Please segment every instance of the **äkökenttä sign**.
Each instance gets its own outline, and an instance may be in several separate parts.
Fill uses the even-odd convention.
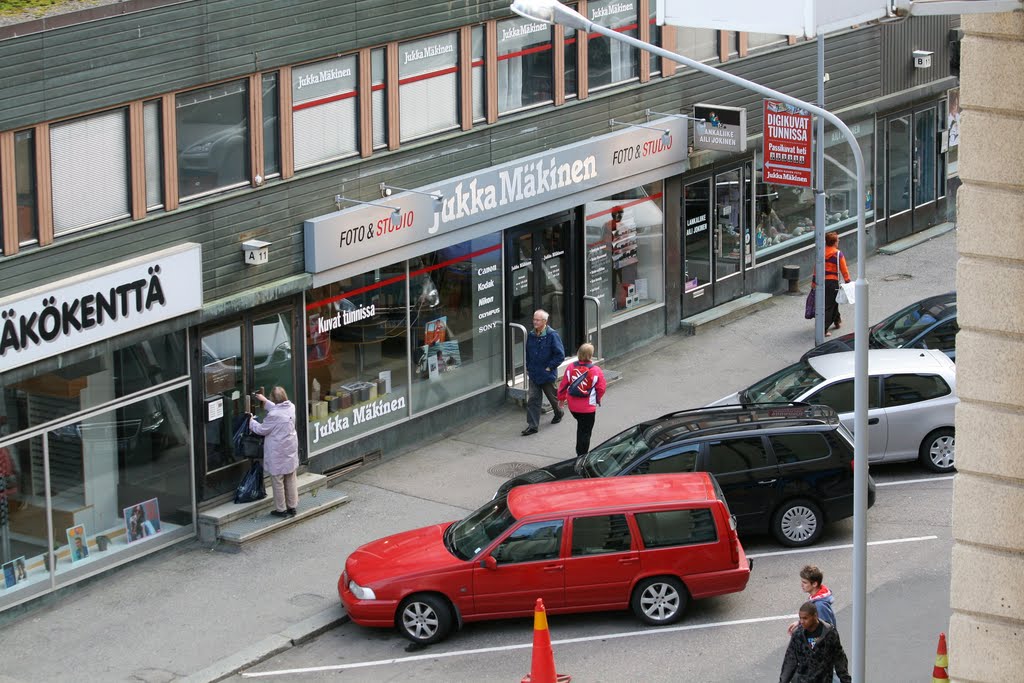
[[[812,159],[811,116],[807,111],[776,100],[764,99],[764,158],[763,179],[764,183],[789,185],[801,187],[811,187]]]
[[[719,150],[731,152],[742,152],[746,150],[746,109],[739,107],[728,107],[709,104],[695,104],[694,109],[694,150]]]

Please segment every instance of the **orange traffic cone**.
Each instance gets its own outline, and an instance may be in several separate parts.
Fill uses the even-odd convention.
[[[945,633],[940,633],[935,664],[933,670],[933,683],[941,683],[949,680],[947,669],[948,667],[948,661],[946,639]]]
[[[556,674],[551,643],[543,600],[538,598],[535,607],[534,636],[533,640],[531,670],[529,674],[522,679],[521,683],[567,683],[572,680],[569,675]]]

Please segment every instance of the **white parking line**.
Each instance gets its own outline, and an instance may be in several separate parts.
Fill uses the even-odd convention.
[[[532,642],[523,644],[419,655],[409,657],[313,667],[260,672],[251,672],[241,673],[242,677],[267,677],[352,669],[455,657],[476,655],[525,649],[534,647]],[[794,618],[793,613],[784,615],[735,620],[651,629],[567,639],[553,640],[552,645],[558,645],[589,642],[650,635],[661,635],[667,633],[732,626],[784,620],[791,622]]]
[[[876,487],[893,486],[907,484],[926,483],[930,482],[950,480],[953,479],[955,475],[948,475],[950,476],[933,477],[918,479],[906,480],[887,482],[876,482]]]
[[[819,546],[753,554],[747,554],[748,559],[753,559],[776,556],[807,553],[833,550],[850,549],[854,547],[852,543],[846,544],[827,546]],[[931,540],[937,540],[938,536],[930,535],[931,536],[901,538],[877,541],[867,543],[868,546],[887,545],[891,544],[915,542]]]

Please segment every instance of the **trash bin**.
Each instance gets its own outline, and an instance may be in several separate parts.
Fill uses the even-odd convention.
[[[798,285],[800,274],[800,267],[797,265],[783,265],[782,272],[783,278],[788,281],[788,293],[799,293]]]

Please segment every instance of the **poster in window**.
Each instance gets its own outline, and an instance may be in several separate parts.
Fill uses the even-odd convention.
[[[160,533],[160,516],[158,498],[153,498],[128,507],[123,510],[126,532],[126,538],[129,544]]]
[[[425,326],[424,338],[424,342],[427,346],[446,341],[447,322],[447,316],[442,316],[434,320],[427,322]]]
[[[66,529],[66,535],[70,549],[70,558],[73,563],[85,559],[89,556],[89,550],[84,525],[77,525]]]

